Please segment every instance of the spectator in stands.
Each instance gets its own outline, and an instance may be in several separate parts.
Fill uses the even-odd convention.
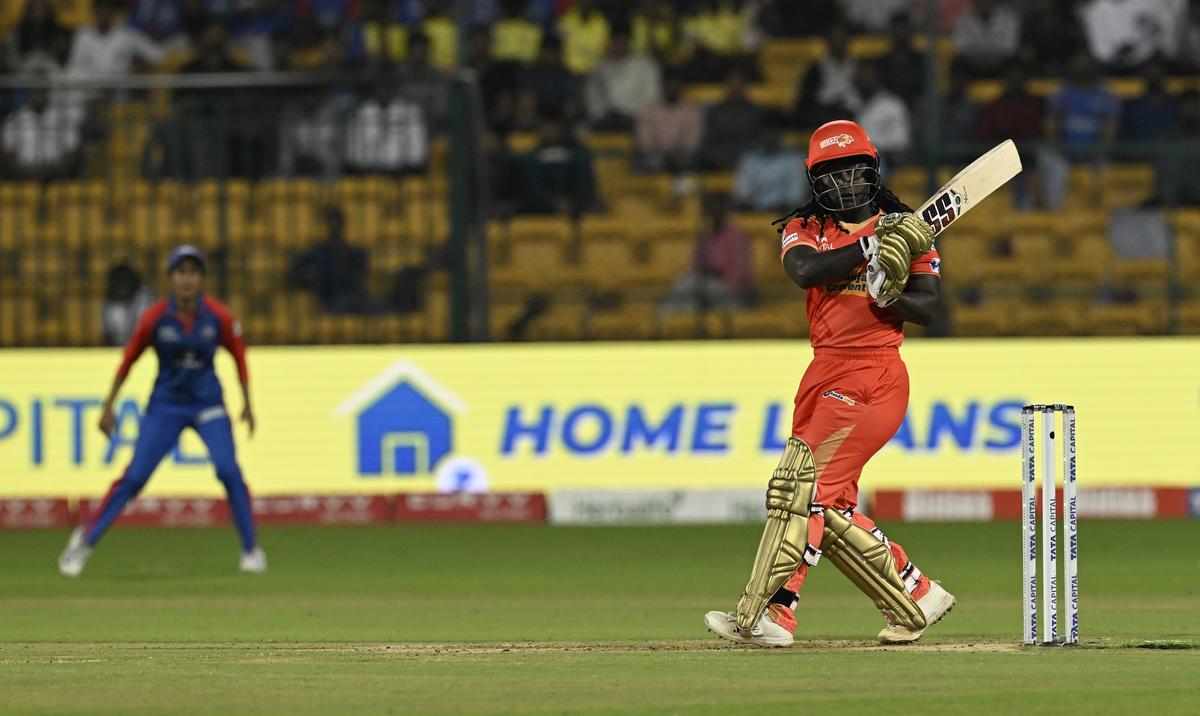
[[[969,72],[961,67],[955,67],[951,69],[950,84],[943,98],[942,109],[942,120],[938,133],[939,140],[948,143],[969,143],[976,139],[979,117],[979,106],[970,96],[968,91],[971,78]]]
[[[491,56],[491,35],[487,28],[477,27],[470,32],[468,39],[468,65],[478,74],[485,118],[488,126],[501,133],[512,132],[519,120],[520,79],[524,69],[520,63],[513,61],[495,61]]]
[[[1091,0],[1081,8],[1081,17],[1090,53],[1094,59],[1103,64],[1109,73],[1134,73],[1148,61],[1167,54],[1174,39],[1170,23],[1175,19],[1170,11],[1173,3],[1138,0]]]
[[[539,52],[542,39],[542,28],[528,19],[526,0],[502,0],[502,16],[492,27],[492,57],[500,61],[517,61],[527,64],[534,61]]]
[[[1160,63],[1149,64],[1143,74],[1145,85],[1142,94],[1125,102],[1121,112],[1120,137],[1123,141],[1134,142],[1145,142],[1162,140],[1175,125],[1177,109],[1175,99],[1165,86],[1165,70]]]
[[[42,77],[55,81],[62,79],[65,75],[72,42],[71,32],[51,32],[46,38],[46,44],[22,55],[8,58],[12,61],[11,67],[17,74]],[[62,89],[51,92],[51,103],[67,101],[71,94]]]
[[[1019,15],[1011,5],[993,0],[974,0],[974,5],[969,11],[960,16],[954,27],[953,42],[958,55],[955,61],[974,75],[981,77],[998,77],[1006,64],[1017,55],[1021,28]]]
[[[1015,208],[1024,211],[1032,208],[1032,197],[1030,193],[1031,178],[1036,172],[1035,154],[1031,151],[1034,144],[1043,137],[1044,101],[1028,92],[1026,88],[1027,77],[1020,64],[1012,64],[1005,76],[1002,94],[980,110],[977,138],[991,146],[1012,138],[1021,153],[1024,170],[1013,180]]]
[[[1065,86],[1047,102],[1046,136],[1050,143],[1039,152],[1038,162],[1043,206],[1049,209],[1060,209],[1065,201],[1070,164],[1090,163],[1098,170],[1102,169],[1104,156],[1116,135],[1119,105],[1116,99],[1103,84],[1094,62],[1085,54],[1080,53],[1072,60]]]
[[[14,179],[29,180],[48,180],[72,178],[79,175],[81,167],[82,124],[83,120],[82,110],[75,104],[50,101],[50,94],[45,88],[29,89],[26,104],[7,116],[0,131],[0,147],[3,151],[4,175]]]
[[[406,44],[411,46],[411,38],[407,38],[407,29],[396,10],[396,3],[391,0],[364,0],[358,19],[348,28],[349,42],[346,55],[350,66],[390,67],[399,65],[406,58]],[[426,55],[428,55],[428,37],[422,34],[426,42]]]
[[[912,0],[844,0],[843,4],[845,8],[845,19],[851,28],[858,32],[874,34],[885,34],[889,32],[891,24],[898,15],[906,14],[911,10]]]
[[[669,72],[664,79],[662,98],[644,108],[637,118],[635,135],[637,147],[637,165],[641,170],[649,172],[667,171],[673,174],[678,174],[694,167],[703,132],[703,115],[699,105],[683,98],[684,85],[680,76]]]
[[[899,14],[894,17],[890,27],[890,49],[876,60],[882,85],[910,105],[920,102],[924,91],[926,71],[926,62],[925,53],[916,48],[915,42],[917,35],[913,30],[908,14]]]
[[[604,15],[597,9],[595,0],[577,0],[572,8],[562,15],[557,26],[563,41],[567,66],[577,75],[587,75],[599,64],[609,44],[610,26]]]
[[[935,12],[938,25],[941,32],[947,35],[951,35],[959,19],[971,9],[973,0],[914,0],[912,4],[912,11],[915,18],[922,18],[921,24],[924,25],[929,3],[933,3],[936,7]]]
[[[848,53],[848,36],[844,27],[831,27],[826,37],[828,52],[809,68],[798,87],[794,112],[797,123],[804,127],[815,127],[834,119],[845,118],[860,101],[855,83],[855,77],[860,63]]]
[[[701,312],[713,309],[734,310],[749,307],[754,302],[755,292],[751,239],[748,233],[728,220],[728,197],[711,193],[704,199],[707,227],[697,236],[696,247],[687,271],[676,279],[668,293],[659,304],[659,314],[684,311]]]
[[[108,271],[103,302],[101,308],[101,323],[105,340],[108,345],[121,346],[126,344],[143,311],[156,301],[157,296],[150,288],[144,285],[140,276],[129,264],[122,262],[112,266]]]
[[[191,44],[191,38],[198,36],[202,26],[210,16],[209,4],[204,0],[130,0],[126,21],[133,27],[142,32],[168,52],[186,50]]]
[[[326,227],[326,238],[301,253],[293,262],[289,269],[286,282],[289,288],[308,291],[316,297],[323,311],[336,314],[351,314],[372,313],[378,311],[378,303],[367,293],[368,257],[367,251],[346,241],[344,234],[344,215],[341,209],[332,205],[324,208],[322,212]]]
[[[426,13],[420,29],[430,40],[432,65],[445,71],[453,70],[457,66],[458,38],[458,27],[447,0],[426,0],[425,7]]]
[[[596,200],[592,155],[589,149],[575,138],[561,118],[545,117],[539,126],[539,144],[520,158],[522,189],[517,210],[522,213],[543,214],[563,214],[575,220],[592,208]]]
[[[721,77],[732,67],[737,67],[750,79],[760,78],[757,60],[752,47],[747,44],[747,37],[750,30],[750,8],[740,11],[727,0],[701,0],[699,10],[683,21],[682,28],[685,41],[694,48],[691,56],[683,69],[690,81],[707,82]]]
[[[277,116],[278,108],[269,91],[248,89],[237,90],[204,88],[178,91],[176,95],[179,104],[189,106],[190,122],[190,140],[194,147],[205,147],[202,153],[193,153],[201,176],[230,176],[249,179],[259,179],[276,168],[279,136]],[[211,19],[204,27],[193,59],[181,68],[181,74],[235,73],[248,70],[247,66],[234,57],[230,49],[228,28],[221,20]]]
[[[804,157],[800,152],[784,146],[783,140],[788,124],[784,118],[772,115],[768,120],[756,146],[741,155],[737,165],[732,201],[736,209],[763,212],[782,212],[805,203],[805,195],[808,190],[807,176],[804,170]]]
[[[632,48],[634,52],[653,55],[661,65],[673,65],[685,59],[687,50],[681,36],[680,23],[673,5],[669,0],[640,0],[630,18]]]
[[[630,36],[625,29],[619,28],[612,32],[607,54],[588,78],[585,87],[585,97],[590,124],[595,129],[611,131],[628,131],[632,129],[635,117],[647,106],[658,100],[661,92],[660,69],[652,57],[645,54],[635,54],[630,51]]]
[[[536,127],[537,118],[547,116],[560,116],[571,125],[582,115],[582,102],[579,78],[571,72],[564,62],[562,42],[557,36],[547,35],[543,39],[537,60],[522,73],[521,124],[527,127]]]
[[[123,0],[97,0],[94,11],[95,23],[78,28],[74,36],[67,71],[72,75],[115,77],[127,75],[136,67],[154,67],[162,63],[164,54],[161,48],[142,33],[122,22],[121,13],[124,6]]]
[[[490,202],[491,218],[506,220],[514,213],[521,198],[522,170],[521,158],[513,152],[507,137],[491,130],[484,130],[484,141],[488,164],[488,178],[490,186]]]
[[[428,162],[429,146],[427,126],[419,106],[401,97],[390,89],[389,83],[379,79],[364,87],[364,96],[349,117],[346,129],[346,160],[348,169],[354,173],[395,175],[422,171]]]
[[[180,68],[180,74],[232,73],[244,71],[248,68],[234,56],[229,47],[229,32],[227,26],[220,20],[211,20],[206,22],[201,32],[194,57]]]
[[[841,24],[845,21],[842,15],[842,2],[838,0],[811,0],[801,3],[790,0],[772,0],[764,5],[760,21],[763,27],[770,28],[770,35],[781,37],[823,36],[828,28]],[[907,4],[908,0],[897,0],[897,4]],[[875,0],[874,5],[886,4],[880,0]]]
[[[1174,53],[1172,57],[1172,67],[1181,73],[1194,73],[1200,70],[1200,0],[1187,0],[1174,27],[1175,35],[1172,44],[1174,48]]]
[[[32,56],[44,54],[61,36],[71,37],[70,31],[60,20],[56,13],[54,4],[49,0],[29,0],[19,20],[8,41],[9,66],[16,67],[28,62]]]
[[[729,71],[726,80],[726,94],[721,101],[709,107],[705,114],[704,138],[701,143],[701,165],[708,169],[731,169],[742,152],[753,144],[762,128],[765,117],[764,110],[746,97],[746,77],[741,70],[736,68]]]
[[[879,152],[882,163],[887,167],[893,167],[907,159],[907,154],[911,146],[912,138],[910,115],[907,106],[895,95],[882,86],[879,81],[878,71],[872,63],[864,63],[859,66],[856,78],[857,96],[861,98],[855,113],[855,121],[864,128]]]
[[[1060,76],[1065,73],[1072,57],[1085,49],[1086,41],[1080,20],[1072,4],[1058,0],[1034,0],[1034,4],[1027,12],[1022,26],[1019,55],[1028,74],[1032,76]]]
[[[1200,158],[1192,151],[1174,151],[1161,154],[1155,164],[1155,197],[1147,203],[1170,206],[1200,206]],[[1200,92],[1189,90],[1178,97],[1175,123],[1168,132],[1166,138],[1177,146],[1195,147],[1200,140]]]
[[[435,132],[439,132],[449,117],[450,81],[448,76],[430,63],[430,45],[428,37],[421,32],[412,32],[407,41],[407,55],[401,64],[396,69],[395,78],[398,88],[399,96],[415,104],[420,108],[428,126]]]

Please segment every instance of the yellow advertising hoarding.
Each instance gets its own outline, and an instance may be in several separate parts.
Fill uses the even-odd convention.
[[[707,342],[703,343],[253,348],[249,358],[260,431],[251,439],[238,427],[239,458],[256,494],[387,492],[490,488],[499,492],[561,488],[716,488],[764,485],[790,425],[792,395],[812,352],[805,344],[787,342]],[[1070,402],[1078,408],[1079,480],[1086,485],[1190,485],[1200,484],[1200,338],[1100,340],[914,340],[902,349],[913,383],[905,426],[864,471],[864,486],[875,488],[940,487],[1017,488],[1020,406],[1032,402]],[[118,403],[118,435],[111,441],[97,431],[98,406],[120,356],[113,350],[8,350],[0,356],[0,496],[96,496],[128,463],[156,366],[149,355],[136,366]],[[151,481],[147,495],[220,495],[200,441],[189,433]],[[218,358],[231,414],[241,409],[231,360]]]

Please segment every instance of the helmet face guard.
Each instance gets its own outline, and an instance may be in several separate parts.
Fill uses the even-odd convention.
[[[881,184],[878,158],[865,155],[820,163],[807,171],[814,199],[818,205],[830,211],[840,212],[857,209],[870,205],[878,194]]]

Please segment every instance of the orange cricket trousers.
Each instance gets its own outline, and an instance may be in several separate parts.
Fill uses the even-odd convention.
[[[928,592],[928,579],[913,565],[900,545],[887,539],[870,518],[854,511],[858,501],[858,481],[864,466],[898,431],[907,408],[909,393],[909,380],[906,367],[895,348],[865,350],[817,348],[800,384],[795,400],[792,435],[805,441],[813,452],[816,471],[814,507],[840,510],[857,525],[870,532],[890,547],[897,569],[915,600]],[[812,514],[809,525],[809,555],[817,554],[824,527],[824,517],[819,511]],[[811,562],[804,562],[784,586],[792,592],[800,592]]]

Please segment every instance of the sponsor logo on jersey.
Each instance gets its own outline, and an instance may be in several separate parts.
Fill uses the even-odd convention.
[[[856,404],[854,400],[845,395],[833,390],[830,390],[823,393],[821,397],[824,398],[833,398],[852,406]]]
[[[819,149],[824,149],[835,144],[840,148],[844,148],[855,141],[854,137],[848,134],[843,133],[822,140],[819,144]]]
[[[175,327],[170,325],[162,325],[158,327],[157,336],[157,340],[164,343],[177,342],[181,341],[181,335]]]
[[[217,336],[217,329],[211,325],[206,325],[201,328],[200,334],[203,340],[210,342],[214,341]]]
[[[930,267],[933,273],[940,275],[940,258],[935,258],[930,260]]]

